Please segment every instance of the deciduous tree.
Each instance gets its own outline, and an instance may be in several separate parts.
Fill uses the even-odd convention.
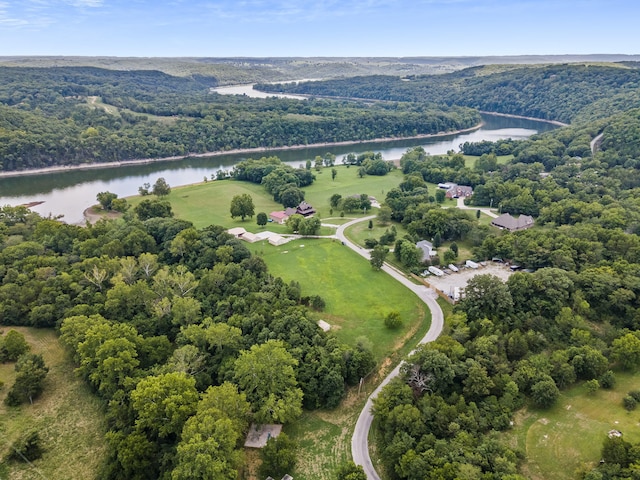
[[[267,442],[266,446],[262,448],[261,455],[262,463],[259,469],[261,477],[265,479],[267,475],[275,478],[281,478],[285,475],[291,473],[295,467],[297,461],[296,450],[297,444],[284,433],[281,433],[278,437],[270,438]]]
[[[12,362],[18,360],[19,357],[27,352],[30,348],[23,334],[11,328],[4,337],[5,338],[0,337],[0,362]]]
[[[370,263],[372,267],[376,270],[380,270],[384,264],[384,263],[389,252],[388,248],[382,245],[375,245],[373,249],[370,254]]]
[[[252,406],[257,423],[286,423],[295,419],[301,414],[302,396],[302,391],[298,388],[294,368],[298,363],[285,348],[281,341],[270,340],[260,345],[253,345],[250,350],[241,352],[240,357],[236,360],[234,370],[234,377],[240,388],[246,395]]]
[[[232,218],[241,217],[241,220],[244,221],[246,217],[252,218],[256,210],[255,209],[252,197],[248,193],[238,195],[234,196],[231,201],[230,213]]]
[[[96,197],[103,210],[111,210],[113,201],[117,199],[118,195],[111,192],[106,191],[98,193]]]
[[[171,188],[167,182],[164,177],[159,177],[153,185],[151,193],[156,196],[161,197],[169,195],[171,191]]]
[[[5,398],[5,403],[10,406],[16,406],[28,400],[31,403],[42,392],[44,380],[49,370],[46,366],[43,358],[41,354],[32,354],[26,353],[19,358],[15,366],[16,376],[15,382]]]
[[[198,399],[198,393],[195,387],[195,379],[180,372],[173,372],[155,376],[149,376],[140,381],[136,387],[131,393],[132,406],[137,415],[136,427],[142,431],[150,432],[151,437],[165,438],[170,436],[179,434],[182,430],[184,423],[196,410]]]
[[[629,333],[614,340],[612,344],[612,358],[621,364],[624,369],[629,370],[636,369],[640,364],[640,340],[634,333]]]

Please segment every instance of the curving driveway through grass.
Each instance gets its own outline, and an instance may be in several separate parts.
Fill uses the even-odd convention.
[[[352,439],[352,455],[354,463],[362,466],[369,480],[380,480],[369,455],[368,436],[373,419],[372,411],[373,401],[378,395],[382,388],[394,378],[400,374],[401,362],[381,383],[369,397],[357,420]],[[419,345],[433,341],[438,338],[443,329],[444,321],[443,313],[436,300],[438,295],[431,289],[423,285],[417,285],[412,282],[401,272],[385,263],[381,269],[411,290],[426,304],[431,313],[431,324],[427,334],[417,343]],[[345,229],[356,223],[375,219],[375,214],[345,223],[337,229],[336,236],[344,245],[350,248],[366,259],[371,259],[368,251],[348,240],[344,233]]]

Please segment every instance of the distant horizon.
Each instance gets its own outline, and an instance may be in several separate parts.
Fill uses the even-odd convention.
[[[173,0],[152,2],[148,0],[0,0],[0,40],[4,56],[120,57],[131,58],[336,58],[481,57],[573,55],[640,55],[640,36],[629,34],[635,31],[640,7],[634,0],[540,0],[536,2],[513,0],[326,0],[320,2],[307,0],[247,0],[240,2],[229,0]]]
[[[180,59],[193,60],[203,59],[224,61],[229,60],[302,59],[323,59],[328,61],[332,60],[353,59],[379,59],[402,60],[398,63],[411,63],[411,60],[428,59],[434,60],[461,59],[538,59],[542,60],[549,59],[557,59],[574,58],[576,62],[591,58],[608,57],[635,58],[640,62],[640,54],[610,53],[601,53],[581,54],[567,53],[565,54],[532,54],[490,55],[439,55],[363,56],[348,55],[342,56],[319,55],[313,56],[292,55],[286,56],[269,55],[265,56],[245,55],[212,56],[180,55],[169,56],[165,55],[144,56],[128,55],[72,55],[56,54],[40,55],[36,54],[26,55],[0,55],[0,62],[6,59],[37,58],[88,59],[120,59],[124,60],[131,59],[159,59],[176,60]],[[603,60],[607,61],[618,61],[616,60]]]

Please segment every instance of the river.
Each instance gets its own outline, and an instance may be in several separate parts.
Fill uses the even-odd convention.
[[[68,223],[83,223],[83,210],[96,203],[96,194],[105,191],[116,193],[120,197],[136,195],[139,187],[145,183],[153,184],[157,178],[162,177],[173,187],[203,181],[205,175],[208,179],[219,170],[230,170],[239,162],[247,158],[257,158],[267,155],[277,155],[286,163],[295,167],[305,164],[306,160],[330,152],[336,154],[338,165],[345,154],[369,151],[381,152],[385,160],[398,160],[409,147],[422,146],[430,154],[443,154],[450,150],[458,151],[459,145],[467,141],[495,140],[505,138],[524,139],[538,132],[550,130],[557,127],[545,122],[488,115],[483,115],[484,125],[478,130],[461,134],[409,140],[400,140],[378,143],[364,143],[348,146],[334,146],[293,150],[272,150],[263,153],[226,155],[161,162],[112,168],[58,172],[29,176],[0,178],[0,205],[17,205],[35,202],[44,202],[31,208],[42,215],[63,216],[62,220]]]

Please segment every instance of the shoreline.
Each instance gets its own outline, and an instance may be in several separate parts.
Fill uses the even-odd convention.
[[[76,171],[113,168],[183,160],[190,158],[200,158],[244,154],[273,152],[337,146],[357,145],[365,143],[379,143],[438,137],[461,134],[477,130],[483,126],[485,122],[481,122],[470,128],[432,134],[424,134],[406,137],[386,137],[367,140],[357,140],[337,142],[328,142],[311,144],[276,147],[261,147],[209,152],[159,158],[135,159],[104,163],[96,163],[76,165],[64,165],[25,170],[0,172],[0,178],[6,178]]]
[[[550,120],[531,117],[513,114],[509,114],[493,112],[484,111],[478,110],[479,113],[504,117],[511,118],[522,119],[536,121],[553,124],[559,127],[564,127],[571,125],[555,120]]]

